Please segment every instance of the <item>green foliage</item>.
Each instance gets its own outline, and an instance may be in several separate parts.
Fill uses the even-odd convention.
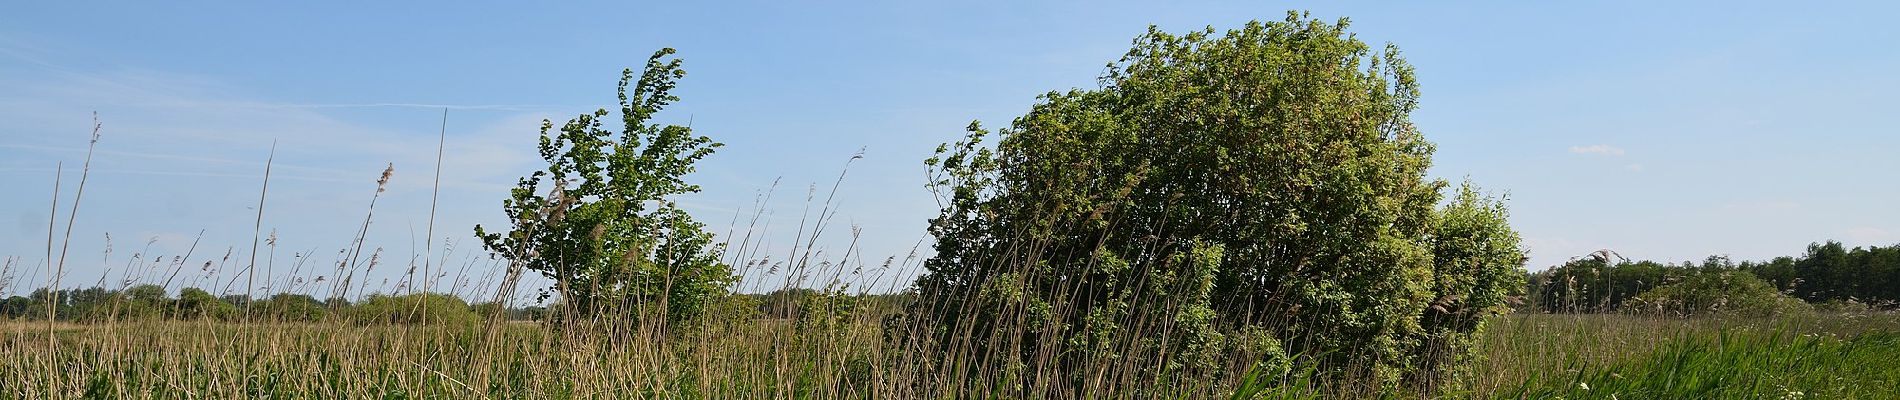
[[[860,298],[846,293],[842,287],[835,287],[824,290],[817,290],[796,297],[797,310],[794,316],[797,331],[804,335],[823,337],[833,340],[841,338],[831,337],[848,333],[847,329],[858,313]]]
[[[238,308],[234,305],[220,299],[204,290],[197,288],[184,288],[181,292],[176,304],[176,317],[182,319],[228,319],[234,317],[238,314]]]
[[[510,319],[508,311],[503,304],[494,302],[483,302],[469,305],[469,310],[480,318],[487,319],[499,318],[502,319]]]
[[[1625,308],[1633,312],[1681,316],[1701,316],[1721,314],[1730,314],[1754,317],[1763,317],[1812,311],[1813,307],[1799,300],[1782,294],[1765,281],[1745,272],[1720,271],[1693,275],[1679,282],[1666,285],[1640,293],[1624,304]]]
[[[120,299],[110,303],[104,303],[99,306],[84,308],[80,315],[89,320],[122,319],[152,319],[161,317],[169,312],[173,301],[169,297],[163,287],[152,284],[139,284],[131,287],[117,294]],[[75,304],[81,300],[75,297]],[[109,293],[104,296],[114,296]]]
[[[1774,275],[1765,275],[1764,279],[1772,279],[1799,297],[1812,302],[1845,301],[1891,304],[1900,301],[1900,245],[1847,248],[1835,240],[1811,245],[1803,256],[1792,263],[1792,274],[1775,269],[1773,265],[1759,269]]]
[[[488,232],[478,225],[475,231],[492,254],[509,259],[513,266],[537,271],[557,283],[554,292],[577,313],[633,317],[654,311],[675,321],[698,315],[709,300],[723,294],[733,279],[730,267],[717,260],[721,250],[707,231],[669,198],[699,191],[699,186],[685,183],[683,176],[694,171],[693,164],[721,145],[704,136],[695,136],[687,126],[651,124],[654,115],[678,98],[670,93],[684,73],[679,60],[664,60],[675,51],[669,48],[656,52],[636,80],[633,70],[625,70],[619,84],[621,131],[612,131],[601,128],[610,113],[605,109],[575,117],[557,130],[551,121],[543,121],[539,150],[548,167],[523,178],[502,206],[514,226],[507,232]]]
[[[312,322],[326,320],[330,315],[330,308],[320,301],[308,295],[282,293],[274,295],[263,301],[259,301],[252,304],[252,311],[256,317],[266,321],[295,322]]]
[[[1796,297],[1816,304],[1834,304],[1867,310],[1893,309],[1900,301],[1900,245],[1847,248],[1834,240],[1810,245],[1805,254],[1795,257],[1779,257],[1766,261],[1745,261],[1737,263],[1724,256],[1711,256],[1699,263],[1685,262],[1670,264],[1647,261],[1611,260],[1608,252],[1600,252],[1530,275],[1526,289],[1538,310],[1545,312],[1613,312],[1625,310],[1625,303],[1640,293],[1705,274],[1745,273],[1765,281],[1771,290]]]
[[[1507,297],[1525,284],[1522,266],[1525,260],[1518,233],[1509,226],[1509,212],[1502,200],[1484,196],[1467,182],[1460,187],[1451,201],[1436,211],[1429,240],[1433,254],[1433,293],[1437,296],[1426,308],[1421,319],[1421,342],[1414,352],[1421,365],[1412,372],[1414,380],[1430,384],[1458,381],[1449,378],[1464,371],[1462,367],[1473,353],[1475,336],[1488,317],[1509,312]]]
[[[930,222],[936,250],[916,288],[926,299],[915,311],[936,329],[939,344],[998,358],[976,362],[1001,369],[1016,364],[1030,374],[1082,380],[1081,365],[1126,365],[1155,380],[1225,374],[1221,366],[1255,356],[1230,339],[1240,327],[1263,330],[1293,353],[1324,357],[1326,372],[1372,373],[1385,383],[1448,352],[1438,350],[1471,333],[1513,288],[1522,257],[1501,205],[1466,190],[1444,211],[1434,209],[1445,183],[1424,178],[1433,148],[1408,120],[1418,97],[1417,81],[1395,47],[1376,50],[1349,35],[1346,22],[1326,23],[1295,13],[1282,22],[1254,23],[1223,33],[1210,29],[1176,36],[1150,28],[1120,62],[1110,65],[1099,89],[1049,93],[1005,130],[994,150],[983,144],[992,134],[973,122],[964,140],[943,146],[927,163],[943,212]]]
[[[1733,329],[1710,334],[1682,335],[1665,342],[1652,354],[1629,361],[1607,365],[1588,366],[1532,379],[1519,387],[1499,392],[1496,398],[1637,399],[1807,399],[1892,398],[1892,389],[1900,384],[1900,369],[1892,368],[1893,354],[1900,351],[1900,334],[1890,331],[1879,331],[1841,337],[1830,335],[1797,335],[1786,330],[1761,330]]]
[[[818,294],[819,290],[808,288],[788,287],[761,294],[734,296],[753,298],[759,305],[759,312],[768,317],[775,318],[796,318],[802,311],[801,299]]]
[[[1600,252],[1590,257],[1571,260],[1562,265],[1532,274],[1527,285],[1539,311],[1558,313],[1613,312],[1622,309],[1624,303],[1639,293],[1684,279],[1705,271],[1725,271],[1735,268],[1725,258],[1711,257],[1701,267],[1691,264],[1671,265],[1648,261],[1623,261],[1612,263],[1607,253]]]
[[[23,318],[32,315],[32,310],[36,304],[32,299],[21,296],[12,296],[0,303],[0,318],[10,319],[17,318]],[[37,307],[43,310],[45,307]]]
[[[433,293],[417,293],[406,295],[393,296],[385,295],[372,295],[349,310],[348,316],[350,320],[359,325],[403,324],[444,324],[454,326],[465,326],[480,320],[467,303],[452,295]]]

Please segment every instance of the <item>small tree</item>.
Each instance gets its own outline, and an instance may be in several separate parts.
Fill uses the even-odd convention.
[[[654,53],[637,79],[632,69],[625,70],[618,86],[621,130],[614,132],[601,127],[610,114],[606,109],[578,116],[556,129],[550,120],[542,123],[539,153],[549,166],[521,179],[502,207],[514,226],[507,232],[488,232],[478,225],[475,231],[492,254],[508,259],[515,274],[524,269],[536,271],[557,282],[554,288],[542,291],[542,300],[558,293],[571,314],[633,317],[656,310],[674,321],[698,315],[710,297],[722,293],[733,280],[730,267],[718,261],[721,249],[703,227],[671,200],[672,196],[698,192],[700,187],[684,182],[683,176],[696,170],[693,164],[722,145],[704,136],[695,136],[687,126],[651,124],[654,115],[678,98],[670,93],[685,73],[678,59],[666,60],[675,50],[668,48]]]

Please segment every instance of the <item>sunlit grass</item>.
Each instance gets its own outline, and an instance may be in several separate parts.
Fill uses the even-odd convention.
[[[564,335],[535,323],[502,323],[459,326],[361,326],[344,323],[266,323],[163,321],[55,325],[58,348],[47,347],[45,322],[8,322],[1,325],[0,398],[720,398],[912,398],[923,375],[875,330],[878,322],[868,314],[831,326],[814,326],[774,317],[712,320],[683,333],[624,331],[614,334]],[[1818,398],[1890,398],[1900,378],[1894,357],[1900,353],[1900,316],[1856,313],[1777,320],[1672,319],[1611,315],[1516,315],[1499,318],[1483,336],[1482,356],[1462,391],[1440,394],[1446,398]],[[1354,396],[1261,384],[1242,389],[1265,398]],[[1387,395],[1412,398],[1404,389]]]
[[[1900,369],[1893,368],[1900,353],[1900,316],[1888,314],[1838,314],[1773,319],[1679,319],[1608,315],[1546,315],[1512,316],[1493,326],[1480,350],[1486,357],[1474,375],[1475,397],[1603,399],[1770,398],[1892,398],[1900,382]]]

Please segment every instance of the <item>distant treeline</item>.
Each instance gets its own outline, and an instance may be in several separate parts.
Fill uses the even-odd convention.
[[[1607,251],[1595,253],[1546,270],[1529,274],[1526,291],[1529,309],[1544,312],[1604,312],[1628,310],[1645,296],[1657,289],[1707,276],[1721,276],[1732,290],[1747,287],[1755,280],[1778,294],[1829,307],[1868,307],[1891,308],[1900,303],[1900,245],[1847,248],[1835,240],[1810,245],[1803,255],[1778,257],[1767,261],[1749,261],[1735,262],[1724,256],[1712,256],[1700,262],[1663,263],[1652,261],[1629,261]]]
[[[74,322],[96,322],[116,320],[168,319],[191,320],[203,319],[284,322],[317,322],[338,318],[363,324],[382,323],[412,323],[468,321],[491,316],[514,320],[529,320],[544,316],[545,308],[537,306],[504,309],[496,303],[471,304],[453,295],[436,293],[393,295],[374,294],[355,302],[340,298],[321,299],[305,294],[282,293],[254,299],[242,294],[215,296],[200,288],[183,288],[175,299],[160,285],[142,284],[119,289],[97,287],[51,291],[42,287],[27,296],[11,296],[0,303],[0,319],[46,320],[49,313],[56,313],[56,320]]]
[[[500,318],[513,321],[537,321],[549,318],[551,306],[535,305],[504,308],[494,302],[470,303],[452,294],[422,293],[399,295],[374,294],[355,302],[340,298],[319,299],[307,294],[282,293],[255,299],[242,294],[215,296],[200,288],[183,288],[175,299],[160,285],[142,284],[121,289],[89,288],[52,291],[39,289],[26,296],[12,296],[0,302],[0,319],[45,320],[49,312],[57,311],[57,320],[78,323],[153,319],[288,322],[316,322],[337,319],[363,324],[455,322],[466,322],[481,318]],[[832,314],[863,310],[878,314],[896,313],[913,296],[906,294],[869,294],[853,295],[806,288],[793,288],[754,294],[731,294],[719,300],[723,306],[755,310],[744,315],[783,319],[802,318],[812,310],[821,308]],[[48,307],[54,294],[58,295],[57,308]]]

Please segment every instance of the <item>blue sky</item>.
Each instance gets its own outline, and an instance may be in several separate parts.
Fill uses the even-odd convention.
[[[1438,146],[1433,175],[1506,193],[1536,269],[1604,247],[1637,259],[1694,260],[1718,254],[1746,260],[1797,254],[1809,243],[1833,238],[1855,246],[1900,244],[1900,159],[1892,93],[1900,92],[1900,31],[1888,19],[1898,11],[1891,3],[1831,4],[1592,2],[1588,4],[1378,4],[1011,2],[737,3],[505,5],[479,2],[267,4],[194,2],[188,4],[44,2],[11,5],[0,17],[0,186],[0,256],[17,256],[1,295],[44,284],[47,216],[56,162],[66,164],[65,199],[70,200],[94,110],[104,126],[68,256],[67,286],[165,278],[170,264],[152,268],[149,259],[182,255],[199,239],[177,282],[222,288],[247,262],[265,157],[278,148],[263,229],[278,231],[273,271],[287,277],[298,253],[310,253],[298,277],[322,276],[362,222],[379,172],[392,163],[395,176],[376,206],[367,246],[384,248],[381,263],[364,284],[387,290],[425,250],[435,146],[443,107],[448,109],[447,148],[433,250],[475,286],[488,268],[469,227],[501,222],[498,203],[515,178],[537,168],[532,146],[539,123],[610,105],[619,70],[637,66],[658,47],[677,47],[689,73],[662,122],[686,124],[727,144],[692,177],[706,192],[681,200],[721,234],[778,180],[761,228],[771,254],[787,254],[809,190],[823,196],[853,154],[863,151],[839,189],[839,213],[819,246],[842,254],[854,225],[862,234],[854,256],[876,262],[911,253],[936,205],[922,187],[921,160],[973,119],[1002,126],[1045,91],[1093,86],[1095,77],[1150,23],[1172,31],[1282,19],[1287,9],[1308,9],[1318,18],[1350,17],[1361,40],[1399,45],[1418,70],[1425,94],[1414,120]],[[859,287],[899,285],[908,272],[894,271]]]

